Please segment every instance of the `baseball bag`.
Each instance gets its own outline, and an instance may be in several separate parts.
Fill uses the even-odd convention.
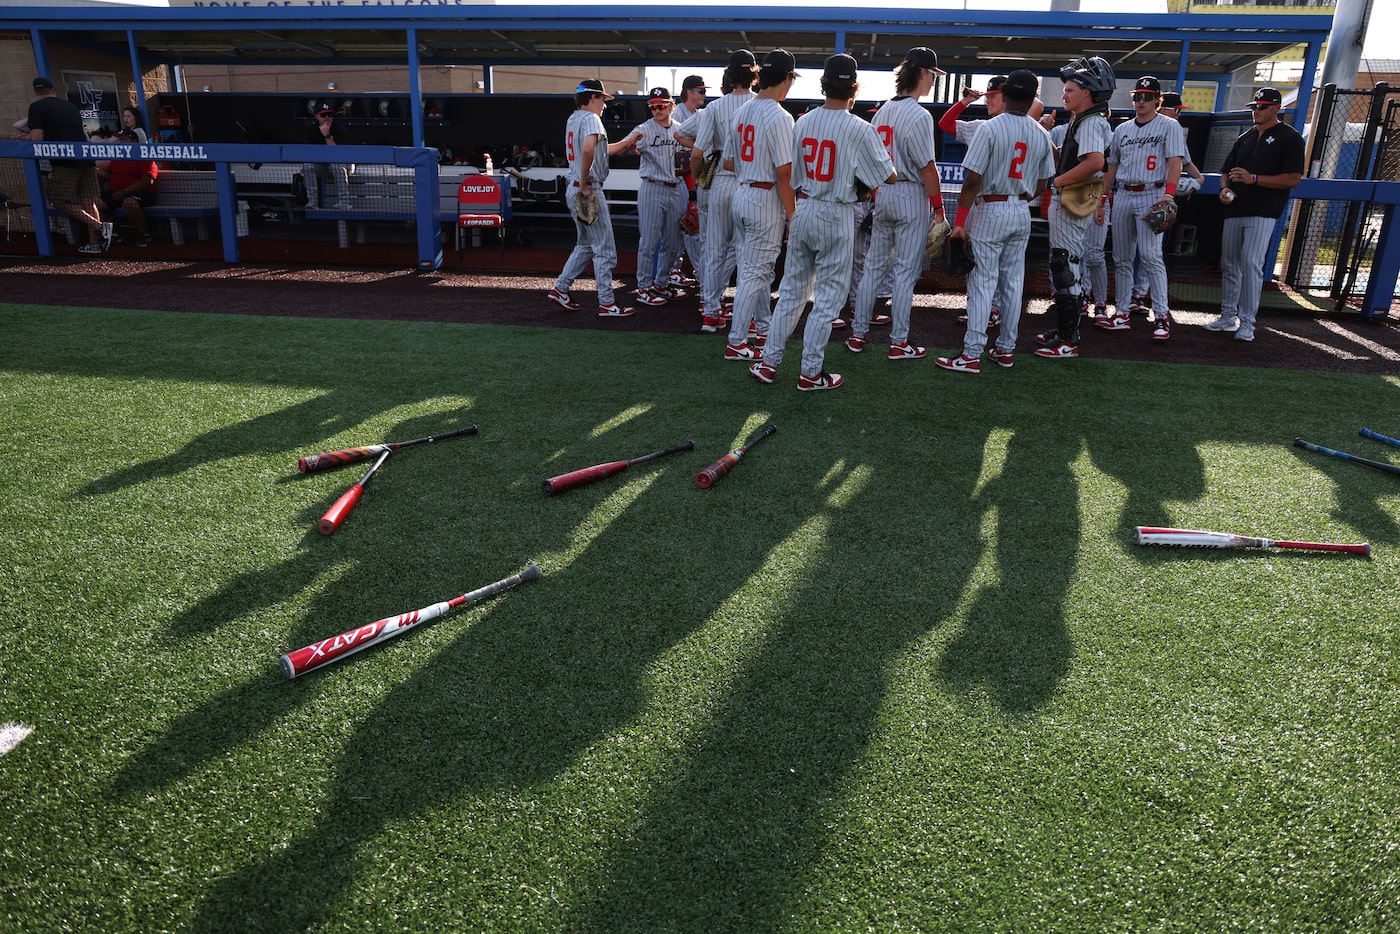
[[[580,194],[577,198],[575,204],[575,213],[579,221],[586,225],[591,225],[596,221],[599,215],[599,206],[596,191],[585,195]]]
[[[1099,204],[1104,191],[1104,181],[1099,177],[1059,188],[1061,208],[1076,218],[1084,218],[1093,215]]]
[[[1178,210],[1173,200],[1165,198],[1155,203],[1142,218],[1144,224],[1160,235],[1174,224]]]
[[[976,266],[966,241],[960,238],[946,237],[944,246],[943,263],[945,269],[950,275],[965,276]]]

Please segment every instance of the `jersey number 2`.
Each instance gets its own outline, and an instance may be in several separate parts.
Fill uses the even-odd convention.
[[[1022,167],[1027,157],[1027,147],[1025,143],[1018,141],[1014,146],[1015,155],[1011,162],[1008,174],[1008,177],[1019,180],[1023,178],[1023,174]]]

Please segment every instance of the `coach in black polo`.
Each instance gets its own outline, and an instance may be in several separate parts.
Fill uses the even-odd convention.
[[[1305,146],[1302,137],[1293,127],[1279,120],[1282,98],[1278,90],[1267,87],[1258,89],[1249,107],[1253,112],[1253,127],[1239,136],[1223,163],[1220,196],[1225,216],[1222,239],[1222,301],[1220,318],[1205,325],[1211,331],[1232,332],[1237,341],[1253,341],[1267,251],[1276,223],[1287,204],[1290,191],[1299,184],[1304,170]]]

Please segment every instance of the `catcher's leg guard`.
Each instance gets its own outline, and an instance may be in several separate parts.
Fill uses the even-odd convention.
[[[1057,324],[1060,339],[1068,342],[1077,344],[1080,340],[1079,326],[1083,311],[1083,304],[1080,295],[1060,291],[1055,293],[1053,300],[1053,306],[1056,314]]]
[[[1050,253],[1049,267],[1053,286],[1056,293],[1072,291],[1077,282],[1076,270],[1079,263],[1079,258],[1071,256],[1068,251],[1062,248],[1053,248]]]

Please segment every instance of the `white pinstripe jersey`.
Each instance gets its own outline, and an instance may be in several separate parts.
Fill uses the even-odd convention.
[[[1054,176],[1054,159],[1049,134],[1038,122],[1023,114],[1005,112],[985,122],[976,135],[963,161],[964,168],[979,174],[983,179],[982,195],[1033,196],[1040,180]]]
[[[896,97],[882,105],[872,120],[876,135],[890,157],[901,181],[922,181],[921,170],[935,159],[933,119],[915,97]]]
[[[776,167],[792,162],[791,143],[792,118],[777,100],[754,97],[739,109],[730,122],[723,149],[726,158],[734,159],[736,173],[741,184],[752,182],[776,183]]]
[[[814,200],[854,204],[856,200],[855,182],[857,178],[872,189],[877,188],[893,171],[893,165],[872,126],[846,109],[833,109],[822,106],[803,115],[795,123],[792,134],[792,186]]]
[[[696,146],[708,155],[715,150],[721,150],[729,127],[733,126],[733,119],[738,110],[755,98],[747,89],[743,91],[735,91],[707,104],[697,115],[698,125],[695,136]],[[723,169],[722,161],[715,174],[736,174]]]
[[[643,179],[668,183],[676,183],[676,153],[680,147],[674,136],[675,124],[664,126],[651,119],[636,127],[633,132],[641,132],[641,137],[636,144],[640,159],[638,176]]]
[[[1184,165],[1188,159],[1183,128],[1176,121],[1159,114],[1145,124],[1138,124],[1136,119],[1131,119],[1118,126],[1114,132],[1107,162],[1118,165],[1116,183],[1120,185],[1154,184],[1165,181],[1167,173],[1167,160],[1172,157],[1181,157]]]
[[[1066,121],[1065,123],[1057,123],[1049,132],[1052,143],[1057,148],[1061,147],[1067,135],[1069,125]]]
[[[566,124],[566,134],[565,151],[568,163],[567,179],[572,183],[580,180],[581,161],[585,141],[590,136],[602,137],[596,141],[590,178],[595,185],[602,185],[609,173],[606,132],[600,117],[591,111],[581,108],[573,111]]]

